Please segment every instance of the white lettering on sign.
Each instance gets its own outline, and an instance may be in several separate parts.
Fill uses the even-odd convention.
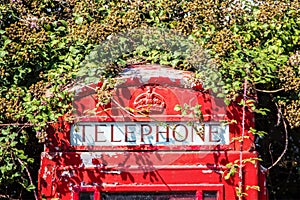
[[[111,123],[97,122],[83,122],[72,125],[70,137],[71,141],[71,145],[76,146],[123,146],[146,145],[160,146],[179,145],[208,145],[229,144],[229,126],[216,122],[209,122],[201,124],[197,123],[192,124],[184,122],[157,123],[155,122],[115,122]]]

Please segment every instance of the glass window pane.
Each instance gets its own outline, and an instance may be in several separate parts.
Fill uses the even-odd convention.
[[[80,200],[94,200],[94,192],[80,192],[79,199]]]
[[[217,191],[203,191],[203,200],[217,200]]]
[[[196,200],[196,192],[144,192],[146,193],[139,192],[133,193],[135,192],[129,192],[131,193],[125,192],[120,192],[118,193],[101,193],[101,200]]]

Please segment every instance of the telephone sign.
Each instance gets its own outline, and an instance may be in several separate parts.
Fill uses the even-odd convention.
[[[129,123],[121,122],[108,123],[94,122],[89,123],[79,123],[71,126],[71,133],[70,135],[71,145],[78,146],[116,146],[139,145],[153,145],[157,146],[162,145],[208,145],[229,144],[229,126],[221,123],[191,123],[193,124],[178,122],[165,123],[153,122],[134,122]]]

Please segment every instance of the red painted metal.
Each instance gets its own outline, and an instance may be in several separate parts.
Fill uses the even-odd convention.
[[[75,99],[74,106],[78,112],[73,115],[78,117],[81,123],[106,123],[110,122],[123,123],[150,123],[154,121],[181,123],[199,120],[193,116],[182,116],[180,112],[173,109],[177,105],[184,107],[185,104],[192,106],[200,104],[204,122],[213,122],[224,120],[237,122],[229,124],[229,143],[196,145],[192,142],[181,145],[170,145],[166,143],[161,145],[151,144],[129,145],[114,143],[110,146],[88,145],[78,145],[72,142],[72,125],[62,118],[55,124],[48,129],[48,140],[45,146],[45,150],[41,156],[41,167],[39,173],[39,198],[51,199],[55,198],[80,200],[80,195],[88,191],[86,198],[91,194],[93,199],[101,200],[101,194],[107,193],[146,192],[150,193],[165,192],[194,192],[196,196],[192,199],[215,199],[215,197],[206,197],[205,194],[216,194],[216,199],[220,200],[231,199],[237,199],[236,190],[239,181],[236,175],[225,181],[224,176],[227,172],[226,164],[238,160],[240,153],[239,149],[240,143],[233,139],[241,135],[242,127],[242,108],[234,103],[226,107],[222,99],[217,98],[208,91],[204,91],[200,84],[192,84],[189,80],[193,73],[152,65],[129,66],[121,75],[119,84],[112,91],[112,100],[109,104],[97,106],[98,100],[94,89],[103,83],[93,84],[81,88]],[[265,182],[265,175],[258,162],[253,163],[246,162],[243,169],[244,177],[244,189],[247,193],[244,199],[252,200],[256,199],[263,200],[267,199],[267,194]],[[243,159],[257,158],[257,154],[254,150],[253,144],[254,136],[247,131],[254,126],[253,115],[250,110],[247,110],[245,123],[247,139],[244,140]],[[86,110],[96,110],[96,115],[84,116]],[[246,186],[260,186],[260,192],[253,189],[246,190]]]

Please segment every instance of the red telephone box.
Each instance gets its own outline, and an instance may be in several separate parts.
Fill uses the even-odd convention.
[[[41,156],[41,165],[39,173],[39,197],[47,199],[102,200],[144,199],[197,200],[219,200],[238,199],[236,189],[240,180],[237,173],[225,178],[229,171],[228,163],[237,163],[242,153],[243,160],[243,190],[246,194],[242,199],[257,200],[267,199],[267,195],[264,174],[256,158],[258,156],[253,147],[253,135],[247,132],[254,124],[253,115],[250,111],[246,111],[245,128],[245,138],[242,152],[240,150],[240,142],[233,139],[240,137],[242,132],[242,108],[236,104],[226,106],[222,100],[202,89],[201,85],[193,84],[191,80],[193,73],[156,65],[134,65],[127,68],[121,73],[116,85],[109,93],[110,102],[103,104],[99,103],[99,97],[96,93],[97,87],[101,87],[103,83],[87,85],[78,89],[75,99],[74,106],[76,113],[74,123],[69,123],[63,119],[48,129],[48,140],[44,151]],[[246,162],[247,159],[254,162]]]

